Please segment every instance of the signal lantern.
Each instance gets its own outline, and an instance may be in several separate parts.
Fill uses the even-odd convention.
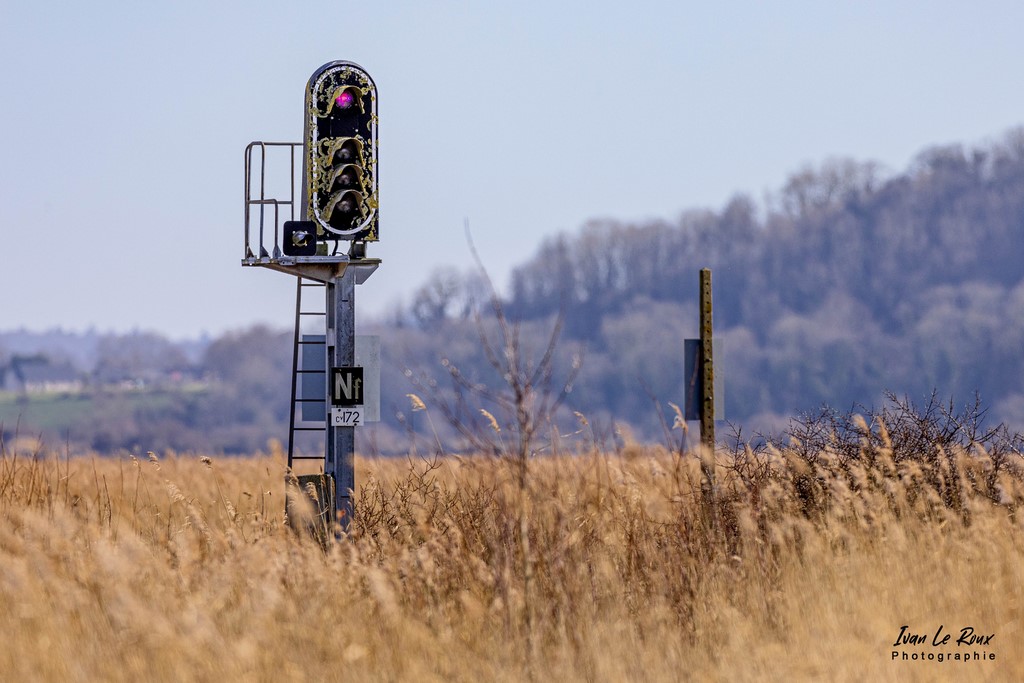
[[[378,239],[377,137],[376,87],[369,75],[360,67],[350,62],[335,61],[321,67],[310,77],[306,92],[305,144],[307,218],[316,224],[317,239],[324,240],[374,241]]]
[[[283,253],[288,256],[314,256],[316,252],[316,237],[315,224],[310,221],[285,221],[283,225]]]

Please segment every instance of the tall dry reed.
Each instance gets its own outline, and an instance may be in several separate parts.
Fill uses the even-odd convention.
[[[995,473],[985,453],[937,452],[932,459],[895,461],[882,449],[863,459],[839,459],[825,452],[810,461],[788,450],[718,458],[716,504],[702,504],[699,461],[657,448],[630,446],[621,452],[530,459],[525,483],[505,461],[482,457],[423,460],[358,460],[357,516],[350,538],[326,548],[289,528],[284,517],[284,466],[280,450],[239,460],[146,454],[114,458],[61,456],[22,446],[2,448],[0,463],[0,676],[4,680],[403,680],[418,681],[877,680],[1024,680],[1024,655],[1017,654],[1024,581],[1020,509],[1024,491],[1016,461]],[[940,626],[956,640],[965,626],[993,637],[985,646],[894,644],[903,626],[930,639]],[[964,662],[934,655],[977,652],[997,658]],[[893,660],[893,651],[934,659]]]

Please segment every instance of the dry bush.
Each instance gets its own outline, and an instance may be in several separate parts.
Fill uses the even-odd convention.
[[[5,447],[0,458],[0,624],[0,675],[5,680],[581,680],[1022,680],[1024,656],[1016,654],[1024,571],[1018,510],[1024,491],[1013,454],[993,479],[993,460],[981,451],[949,450],[942,458],[897,460],[882,447],[871,458],[844,461],[826,451],[812,462],[792,448],[719,454],[717,498],[709,511],[701,502],[699,461],[659,448],[629,446],[620,453],[531,458],[523,487],[518,463],[487,457],[357,461],[356,521],[348,538],[327,548],[289,528],[284,517],[284,467],[280,449],[247,459],[211,459],[169,455],[120,458],[65,457]],[[893,662],[891,645],[903,624],[923,633],[966,626],[997,635],[987,647],[998,659],[984,662]]]

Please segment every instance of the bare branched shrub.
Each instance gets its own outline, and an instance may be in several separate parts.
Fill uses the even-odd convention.
[[[556,417],[572,389],[582,365],[582,351],[573,352],[565,377],[556,381],[556,354],[564,322],[563,312],[556,316],[539,357],[525,345],[521,323],[509,319],[504,306],[467,232],[470,249],[479,271],[479,277],[485,288],[491,316],[486,318],[478,307],[474,307],[473,318],[483,354],[498,381],[487,383],[468,377],[461,372],[456,361],[446,356],[440,361],[451,383],[445,387],[423,373],[417,374],[407,368],[406,375],[420,391],[429,396],[432,405],[438,408],[450,426],[477,452],[490,452],[507,458],[516,464],[520,485],[525,481],[528,460],[538,449],[537,440],[545,433],[557,437]],[[558,442],[556,438],[549,438],[548,445]]]
[[[955,483],[966,477],[975,491],[983,491],[995,501],[1001,497],[998,484],[1002,475],[1022,476],[1021,461],[1022,435],[1010,432],[1004,425],[989,428],[985,423],[986,412],[978,396],[959,409],[952,400],[943,403],[933,391],[925,405],[919,405],[909,398],[887,392],[886,402],[880,409],[864,408],[855,412],[843,413],[829,407],[793,419],[787,433],[781,437],[764,437],[755,449],[737,439],[733,449],[733,468],[746,479],[764,478],[766,454],[783,453],[791,462],[790,475],[797,493],[806,511],[822,512],[829,489],[823,482],[839,473],[853,476],[864,467],[890,470],[906,463],[915,463],[920,483],[928,485],[947,507],[967,514],[962,487]],[[965,454],[974,456],[965,460]]]

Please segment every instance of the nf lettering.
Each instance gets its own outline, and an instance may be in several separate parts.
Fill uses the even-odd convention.
[[[332,368],[332,392],[331,401],[333,405],[346,406],[360,405],[364,404],[363,395],[363,367],[358,367]]]
[[[335,391],[337,396],[342,397],[346,400],[354,400],[358,397],[358,393],[360,389],[361,380],[356,378],[352,375],[342,375],[340,374],[335,377]]]

